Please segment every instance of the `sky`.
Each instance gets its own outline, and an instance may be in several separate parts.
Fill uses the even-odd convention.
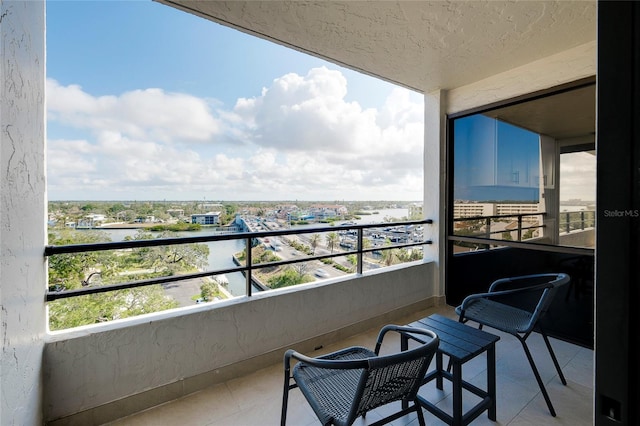
[[[352,201],[369,200],[420,201],[423,196],[423,98],[420,94],[151,1],[48,1],[47,12],[47,183],[49,200],[295,200]]]
[[[47,183],[49,200],[194,200],[227,201],[253,200],[358,201],[420,201],[423,197],[423,160],[424,116],[422,95],[381,80],[284,47],[149,0],[115,1],[47,1],[47,38]],[[595,160],[591,154],[564,156],[561,162],[561,199],[595,200]]]

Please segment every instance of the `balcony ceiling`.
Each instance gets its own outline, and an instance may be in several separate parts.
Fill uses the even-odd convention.
[[[219,23],[389,81],[421,92],[458,87],[588,42],[596,40],[596,1],[590,1],[303,1],[222,1],[158,0]]]
[[[596,114],[596,87],[595,83],[568,91],[526,102],[500,108],[489,111],[485,115],[513,124],[540,134],[548,135],[558,140],[565,140],[576,139],[574,143],[586,142],[582,140],[577,140],[586,137],[593,138],[595,134]]]
[[[460,87],[559,52],[596,40],[596,1],[480,1],[244,1],[155,0],[239,30],[420,92]],[[555,117],[540,117],[546,123],[554,122],[554,131],[564,137],[592,133],[595,125],[595,108],[577,113],[582,117],[592,115],[594,119],[587,128],[578,128],[574,120],[567,117],[562,121],[560,110],[538,108],[539,111],[554,111]],[[584,107],[583,98],[579,97],[573,102],[565,99],[567,113]],[[573,129],[561,128],[563,123],[574,122]]]

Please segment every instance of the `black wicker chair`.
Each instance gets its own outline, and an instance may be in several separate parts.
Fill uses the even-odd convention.
[[[281,420],[281,426],[286,425],[286,419],[289,390],[298,387],[323,425],[349,426],[360,416],[365,416],[367,412],[383,405],[396,401],[403,401],[401,410],[371,425],[384,425],[415,410],[421,426],[425,424],[422,410],[417,400],[417,393],[440,341],[436,334],[429,330],[392,325],[383,326],[379,334],[374,351],[361,347],[351,347],[314,358],[310,358],[292,350],[287,350],[284,357],[285,376]],[[388,331],[407,332],[426,335],[431,338],[427,343],[409,350],[388,355],[378,355],[384,336]],[[291,358],[299,361],[294,367],[291,375]]]
[[[561,381],[566,386],[566,381],[546,333],[540,326],[539,320],[545,315],[559,287],[568,283],[571,279],[567,274],[559,273],[529,275],[500,279],[492,283],[487,293],[474,294],[466,297],[456,309],[460,322],[466,322],[470,320],[478,323],[481,329],[483,325],[514,335],[521,343],[552,417],[557,416],[526,342],[526,340],[533,331],[538,331],[542,336],[550,354]]]

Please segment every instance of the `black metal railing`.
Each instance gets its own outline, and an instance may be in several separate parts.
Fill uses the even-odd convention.
[[[547,228],[541,219],[537,224],[525,226],[527,216],[546,216],[545,211],[535,213],[527,213],[485,216],[461,217],[453,219],[454,225],[453,233],[446,238],[454,244],[475,249],[487,250],[493,247],[508,247],[532,249],[565,253],[584,254],[593,254],[593,249],[580,247],[556,246],[543,243],[543,235],[523,238],[523,231]],[[595,226],[595,211],[591,218],[588,212],[560,212],[559,229],[562,231],[584,229]],[[492,220],[502,220],[516,217],[517,226],[512,229],[491,230]],[[517,232],[517,238],[512,240],[493,238],[492,235],[506,233]],[[455,223],[464,221],[475,222],[462,229],[456,229]],[[586,213],[581,215],[578,213]]]
[[[223,274],[241,272],[246,276],[246,296],[252,296],[252,272],[258,269],[351,255],[355,255],[357,259],[356,265],[358,274],[363,274],[363,255],[370,252],[431,244],[430,240],[407,238],[394,244],[381,247],[365,248],[363,242],[365,232],[372,229],[381,228],[398,228],[419,225],[432,224],[432,219],[414,221],[378,223],[374,224],[333,226],[251,232],[227,233],[202,236],[149,239],[85,244],[53,245],[46,246],[44,252],[45,257],[49,257],[64,254],[77,254],[102,251],[139,249],[141,248],[233,240],[245,240],[245,262],[237,267],[217,269],[177,275],[168,276],[110,284],[57,291],[49,289],[45,298],[47,302],[66,298],[167,283],[191,279],[209,277]],[[313,255],[300,258],[253,264],[251,250],[246,248],[253,247],[253,242],[258,239],[263,238],[343,231],[344,230],[356,230],[356,244],[353,250],[344,250],[329,254]]]
[[[570,233],[573,231],[583,231],[588,228],[595,228],[595,210],[582,210],[580,211],[565,211],[560,213],[559,228],[561,232]]]
[[[522,218],[537,216],[546,216],[545,212],[538,212],[536,213],[525,213],[485,216],[461,217],[453,219],[454,225],[454,236],[478,237],[488,239],[492,239],[492,235],[499,234],[516,232],[517,236],[515,241],[522,241],[523,231],[545,228],[546,225],[539,223],[543,221],[537,220],[538,224],[524,226],[525,220]],[[501,221],[514,218],[517,223],[516,228],[510,229],[491,230],[492,222]],[[456,223],[460,222],[476,222],[475,227],[473,224],[465,228],[464,230],[456,229]],[[483,228],[482,232],[474,232],[475,229],[479,230]]]

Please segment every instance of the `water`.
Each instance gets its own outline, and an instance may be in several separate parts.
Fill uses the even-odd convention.
[[[245,244],[244,240],[224,240],[226,241],[206,242],[209,250],[207,270],[215,270],[233,268],[237,266],[232,259],[232,255],[245,249]],[[234,296],[246,295],[246,281],[244,277],[241,273],[234,273],[225,275],[229,282],[228,289]],[[137,233],[138,229],[100,229],[100,231],[106,233],[113,242],[124,241],[126,237],[133,237]],[[199,231],[185,232],[177,232],[178,236],[183,237],[190,237],[210,235],[217,235],[216,231],[212,229],[203,229]],[[159,233],[151,233],[156,235]]]
[[[396,221],[407,220],[409,213],[408,208],[396,208],[394,209],[387,209],[373,210],[371,215],[359,215],[360,219],[354,219],[347,221],[362,225],[376,223],[383,223],[387,217],[390,221]],[[302,225],[294,225],[293,228],[327,227],[331,225],[324,223],[312,223],[314,224]],[[346,221],[337,221],[335,226],[337,226]]]
[[[388,218],[392,221],[396,221],[407,220],[410,211],[406,208],[397,208],[395,209],[386,209],[376,210],[377,213],[370,215],[363,215],[359,217],[362,219],[354,220],[357,224],[363,224],[380,223],[384,222],[385,218]]]
[[[232,255],[245,249],[245,240],[226,240],[206,243],[209,248],[208,265],[207,270],[216,270],[236,267],[232,259]],[[408,209],[404,208],[398,209],[385,209],[379,210],[374,214],[360,216],[360,219],[351,221],[359,224],[382,223],[386,217],[391,218],[391,220],[398,221],[408,216]],[[246,278],[240,273],[234,273],[225,275],[229,282],[228,289],[231,294],[235,296],[246,295]],[[133,237],[137,233],[138,229],[100,229],[100,231],[106,233],[115,242],[124,241],[126,237]],[[206,228],[199,231],[181,232],[176,233],[181,237],[191,237],[209,235],[216,235],[217,233],[214,229]],[[305,228],[310,227],[329,226],[326,224],[310,224],[308,225],[296,225],[292,228]]]

